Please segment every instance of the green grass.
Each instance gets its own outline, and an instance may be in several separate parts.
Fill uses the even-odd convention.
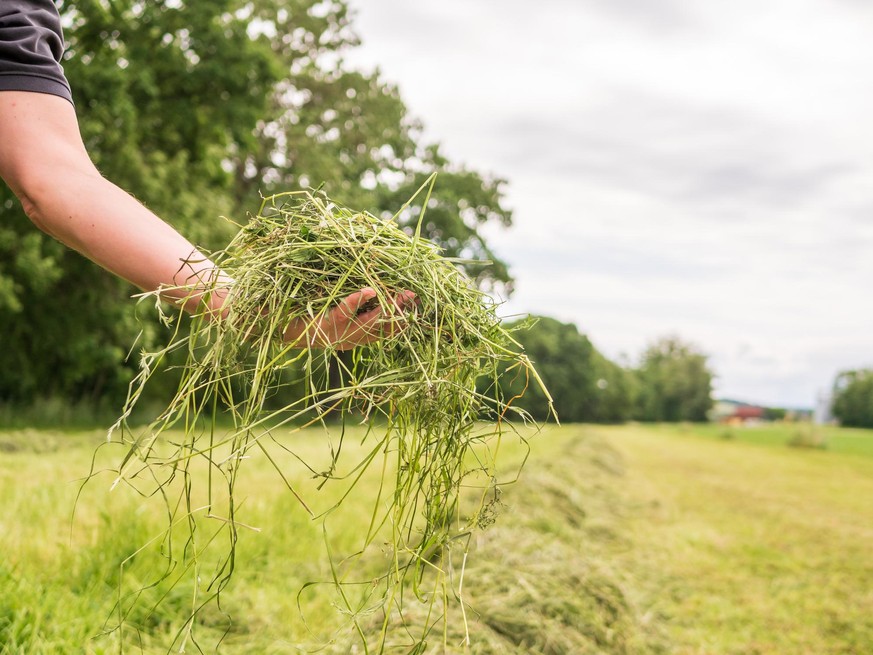
[[[833,426],[816,426],[806,423],[766,423],[766,424],[747,426],[730,426],[718,424],[684,424],[677,427],[680,431],[708,438],[731,440],[755,445],[780,447],[788,445],[794,438],[812,435],[823,441],[824,449],[835,453],[854,454],[873,457],[873,431]],[[652,428],[671,432],[676,430],[677,426],[661,425]]]
[[[464,616],[451,607],[445,633],[430,638],[427,653],[525,654],[602,653],[616,655],[865,654],[873,650],[873,432],[828,429],[826,450],[787,448],[791,427],[751,429],[725,440],[713,426],[550,426],[534,438],[532,454],[519,483],[504,488],[498,522],[475,537],[462,588],[472,644],[463,648]],[[0,654],[118,653],[120,633],[98,637],[116,602],[121,562],[163,528],[165,506],[158,498],[143,498],[120,486],[110,493],[111,475],[98,476],[86,488],[70,521],[79,478],[86,474],[101,433],[24,430],[0,435]],[[299,597],[311,634],[300,617],[297,593],[307,581],[329,579],[321,527],[310,520],[265,461],[251,459],[237,486],[244,498],[239,519],[261,530],[241,533],[234,578],[219,609],[209,610],[195,636],[205,653],[226,633],[220,653],[300,653],[298,647],[333,640],[324,653],[361,653],[330,584],[308,587]],[[125,652],[166,653],[187,612],[191,589],[175,589],[152,611],[158,592],[147,591],[129,617]],[[330,518],[330,543],[336,554],[349,553],[358,545],[370,514],[355,510],[356,499]],[[151,581],[165,561],[157,547],[146,549],[127,565],[122,587],[130,592]],[[310,430],[298,437],[298,448],[314,458],[328,459],[323,431]],[[525,453],[517,444],[506,442],[501,453],[502,465],[511,468]],[[370,558],[346,573],[363,579],[382,564]],[[373,481],[363,480],[357,491],[362,506],[369,506]],[[117,463],[118,452],[100,450],[97,468]],[[293,480],[304,487],[318,484],[298,468]],[[404,634],[394,631],[392,652],[403,653]],[[375,631],[379,617],[362,615],[362,624]],[[325,507],[336,499],[329,490],[320,501]],[[199,652],[190,641],[185,652]]]
[[[873,524],[873,432],[828,429],[829,451],[785,448],[788,426],[744,430],[736,440],[699,439],[701,431],[711,437],[716,428],[671,429],[665,426],[597,430],[625,456],[629,473],[624,492],[637,506],[632,523],[636,543],[625,559],[626,567],[641,572],[640,587],[648,589],[646,597],[668,630],[674,653],[730,653],[857,654],[873,652]]]

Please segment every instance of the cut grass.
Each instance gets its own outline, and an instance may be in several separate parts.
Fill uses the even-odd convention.
[[[779,447],[789,446],[792,440],[809,436],[824,444],[824,450],[837,454],[855,454],[873,457],[873,433],[869,430],[831,426],[812,425],[808,423],[777,422],[746,426],[727,426],[716,424],[684,424],[680,430],[693,435],[710,438],[725,439],[753,445]],[[668,432],[676,431],[676,426],[663,425],[650,427]]]
[[[404,652],[421,647],[445,621],[450,603],[464,612],[463,578],[471,535],[493,521],[501,485],[518,473],[497,478],[497,455],[504,437],[515,429],[505,419],[527,420],[526,414],[498,395],[497,377],[504,368],[543,387],[534,369],[497,318],[494,303],[418,232],[407,234],[396,223],[342,207],[318,193],[298,192],[269,197],[226,249],[211,256],[228,278],[173,290],[173,296],[226,294],[220,320],[205,310],[189,322],[179,321],[167,347],[144,356],[123,414],[109,435],[126,448],[114,481],[165,502],[167,530],[143,549],[160,549],[166,560],[139,592],[119,592],[116,625],[122,630],[154,588],[189,589],[191,609],[174,645],[181,648],[191,640],[200,612],[220,611],[220,596],[234,574],[241,532],[253,528],[240,502],[249,493],[238,485],[250,458],[264,458],[271,464],[277,479],[313,519],[326,519],[362,490],[357,484],[370,469],[378,472],[378,486],[367,490],[369,520],[354,544],[333,544],[326,529],[326,581],[334,586],[337,605],[357,631],[364,649],[386,649],[389,627],[397,620],[408,629]],[[331,345],[334,336],[323,334],[322,319],[362,289],[372,290],[372,309],[379,308],[383,339],[344,354]],[[174,352],[187,354],[177,393],[144,431],[126,422],[147,385]],[[303,422],[310,425],[338,415],[342,423],[315,458],[303,456],[293,438],[276,439],[281,428]],[[293,384],[288,371],[299,374],[301,393],[271,410],[269,399]],[[318,484],[291,483],[288,473],[301,462]],[[405,622],[405,607],[425,602],[428,610],[416,625]],[[357,449],[351,446],[346,423],[366,424]],[[434,177],[421,187],[420,227],[424,219]],[[317,509],[312,500],[320,489],[331,489],[333,504]],[[365,561],[382,561],[382,574],[357,575]],[[416,304],[397,304],[396,293],[414,292]],[[222,432],[219,418],[227,415],[233,427]],[[476,423],[484,415],[498,418],[495,424]],[[306,337],[295,338],[301,324]]]
[[[465,651],[456,607],[444,652],[439,639],[424,652],[526,655],[550,653],[599,653],[609,655],[858,655],[873,652],[873,503],[873,456],[777,447],[703,437],[678,426],[549,426],[537,437],[519,483],[505,488],[500,522],[475,536],[466,574],[471,646]],[[33,447],[0,454],[0,647],[2,655],[50,655],[118,652],[114,636],[97,636],[112,606],[119,561],[162,527],[160,507],[122,487],[108,494],[109,472],[85,489],[70,531],[70,513],[78,485],[72,480],[87,471],[98,433],[74,435],[65,444],[57,434],[33,431],[27,435]],[[249,521],[263,530],[240,541],[237,570],[225,608],[234,621],[220,651],[228,655],[299,655],[301,648],[333,639],[324,652],[350,654],[357,643],[353,634],[342,627],[329,586],[307,587],[304,606],[311,634],[301,621],[296,594],[306,582],[325,578],[321,528],[272,480],[270,463],[260,458],[241,471]],[[354,543],[369,520],[364,500],[379,482],[365,475],[360,490],[331,521],[331,537],[337,549]],[[140,625],[144,653],[164,653],[186,609],[179,595]],[[324,431],[312,428],[292,437],[305,456],[323,455]],[[526,453],[520,445],[507,444],[500,459],[505,472],[516,468]],[[215,615],[201,628],[204,643],[228,629],[228,617]],[[300,465],[288,477],[303,488],[315,483]],[[850,430],[844,438],[873,444],[873,432]],[[102,452],[96,466],[112,466],[116,454]],[[380,561],[363,562],[361,576],[376,572]],[[333,502],[326,488],[315,495],[320,507]],[[44,433],[50,446],[38,444]]]
[[[465,646],[464,617],[457,603],[448,608],[444,634],[437,635],[422,652],[509,655],[607,652],[626,655],[661,652],[650,645],[658,640],[657,626],[641,621],[642,612],[634,605],[632,580],[612,566],[610,553],[627,548],[622,532],[626,513],[612,487],[619,479],[620,464],[610,446],[589,441],[577,430],[551,430],[522,481],[505,489],[502,520],[473,538],[464,591],[471,646]],[[160,528],[162,514],[156,505],[121,487],[107,497],[105,484],[89,485],[80,501],[72,533],[72,548],[68,548],[68,514],[77,485],[57,482],[60,471],[86,469],[93,441],[60,451],[35,454],[19,452],[0,468],[0,497],[27,521],[8,522],[0,538],[0,547],[13,554],[10,587],[0,590],[0,605],[10,618],[6,634],[0,627],[0,653],[111,652],[118,644],[117,633],[90,638],[100,632],[115,595],[112,589],[125,555]],[[297,653],[318,646],[331,653],[360,652],[359,640],[337,614],[334,594],[328,584],[304,588],[301,617],[298,593],[308,581],[324,579],[329,570],[322,556],[322,531],[295,502],[269,479],[270,463],[254,459],[242,473],[241,487],[250,490],[244,501],[251,522],[263,530],[239,542],[238,570],[224,604],[227,615],[212,614],[200,628],[201,644],[224,636],[221,653]],[[148,653],[165,652],[186,615],[185,595],[175,593],[149,615],[143,611],[132,616],[127,637]],[[334,549],[355,545],[368,521],[366,498],[380,483],[372,470],[361,482],[361,493],[333,514],[329,531]],[[320,453],[325,434],[311,428],[294,436],[303,455]],[[500,470],[510,473],[526,459],[527,451],[519,443],[506,445]],[[387,643],[409,645],[410,638],[398,621],[388,626]],[[377,576],[383,563],[374,558],[358,561],[360,577]],[[145,553],[134,569],[141,575],[161,559],[159,552]],[[410,597],[407,609],[414,621],[429,611],[429,604]],[[303,489],[314,483],[299,464],[288,476]],[[13,473],[24,466],[33,472],[29,485],[16,485]],[[376,614],[359,619],[366,630],[381,628]],[[101,453],[98,467],[112,463],[113,453]],[[42,501],[32,489],[45,488],[49,497]],[[319,506],[334,502],[328,489]]]
[[[689,431],[667,426],[595,430],[624,454],[629,469],[623,496],[639,508],[633,523],[635,547],[616,563],[641,574],[649,604],[664,622],[675,654],[745,655],[750,654],[846,655],[873,652],[873,502],[873,431],[829,429],[833,442],[853,444],[855,454],[784,447],[792,432],[783,425],[759,430],[740,431],[736,441],[719,440],[713,427]],[[701,430],[714,439],[700,439]]]

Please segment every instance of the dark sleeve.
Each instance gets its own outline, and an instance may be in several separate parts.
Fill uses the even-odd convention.
[[[61,22],[57,8],[52,0],[0,0],[0,91],[17,90],[53,94],[64,98],[72,102],[72,95],[61,64],[64,48],[64,43]]]

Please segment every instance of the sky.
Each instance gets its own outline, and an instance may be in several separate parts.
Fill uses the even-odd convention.
[[[659,337],[676,334],[710,356],[717,396],[776,406],[809,407],[831,386],[837,371],[873,365],[873,29],[873,6],[861,0],[711,0],[706,3],[668,0],[350,0],[362,46],[347,55],[347,62],[364,69],[379,68],[384,79],[396,84],[412,114],[424,123],[426,140],[439,142],[451,160],[506,179],[506,200],[514,215],[511,229],[488,229],[488,240],[516,278],[515,293],[500,309],[504,315],[536,313],[575,323],[603,353],[618,361],[635,363],[646,346]]]

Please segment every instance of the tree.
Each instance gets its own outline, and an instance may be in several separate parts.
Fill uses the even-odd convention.
[[[421,124],[410,117],[397,88],[384,82],[379,75],[347,70],[336,56],[358,43],[349,23],[346,2],[335,2],[324,23],[311,28],[322,36],[298,42],[301,16],[319,15],[323,2],[297,1],[298,10],[288,9],[285,0],[260,0],[250,3],[261,28],[271,33],[274,52],[291,73],[279,83],[272,99],[271,118],[258,124],[259,149],[235,160],[239,197],[249,197],[254,189],[266,192],[317,185],[347,206],[364,208],[390,219],[433,171],[439,173],[436,192],[428,208],[422,234],[442,246],[447,256],[480,262],[461,265],[479,284],[512,286],[507,266],[488,247],[478,229],[487,222],[511,225],[511,212],[503,207],[503,179],[451,163],[442,154],[438,144],[422,143]],[[411,208],[399,215],[399,222],[412,232],[419,220],[419,208]]]
[[[515,336],[541,376],[553,399],[555,411],[562,422],[619,422],[629,419],[632,406],[632,384],[626,371],[606,358],[596,350],[587,337],[573,323],[563,323],[548,317],[536,317],[529,322],[517,322],[509,326],[517,329]],[[525,409],[537,420],[552,419],[546,397],[536,385],[529,384],[513,371],[508,371],[500,378],[500,389],[504,398],[523,395],[515,404]]]
[[[772,407],[764,407],[763,418],[764,421],[781,421],[785,419],[788,414],[788,410],[784,408]]]
[[[873,428],[873,370],[869,369],[841,371],[834,381],[832,411],[834,416],[843,426]]]
[[[590,421],[600,423],[619,423],[627,421],[633,417],[634,407],[637,391],[637,382],[633,373],[608,359],[600,353],[595,350],[594,369],[596,377],[596,401],[593,405]]]
[[[443,160],[436,145],[421,143],[420,127],[410,118],[397,90],[375,75],[346,70],[341,53],[357,43],[344,1],[298,0],[112,0],[63,0],[58,3],[65,20],[68,51],[65,68],[72,85],[84,140],[99,170],[164,217],[196,244],[211,250],[223,246],[235,229],[222,215],[243,223],[246,212],[257,208],[260,194],[319,184],[343,203],[378,213],[395,213],[406,193],[432,171],[444,171],[422,234],[441,243],[449,256],[493,257],[476,229],[485,221],[510,222],[510,213],[502,207],[501,182]],[[150,346],[161,329],[153,319],[137,320],[130,295],[137,291],[38,232],[26,218],[9,190],[0,184],[0,324],[5,342],[0,357],[0,401],[26,402],[38,395],[59,395],[72,400],[104,399],[116,407],[138,358],[124,365],[125,354],[141,330],[140,345]],[[491,268],[469,267],[480,282],[509,283],[507,268],[499,260]],[[409,227],[417,221],[412,209],[400,218]]]
[[[636,415],[639,420],[676,422],[681,421],[701,422],[707,420],[707,413],[713,405],[712,394],[713,374],[708,367],[706,356],[676,337],[666,337],[655,342],[646,349],[642,356],[641,363],[636,372],[638,383],[638,397]]]

